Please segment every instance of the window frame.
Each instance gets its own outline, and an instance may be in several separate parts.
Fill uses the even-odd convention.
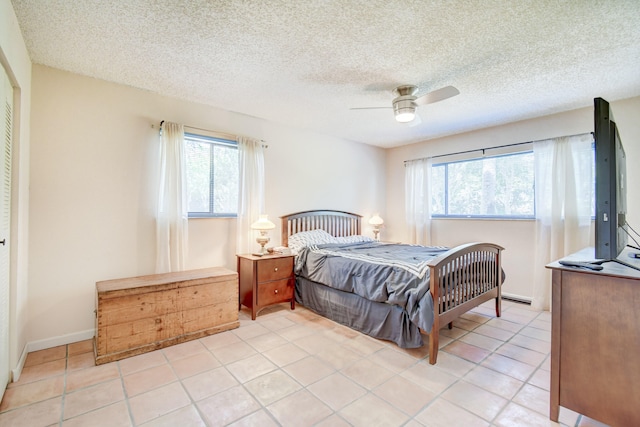
[[[520,150],[487,156],[477,156],[456,160],[444,161],[437,163],[432,163],[430,176],[433,177],[433,169],[436,167],[444,167],[444,214],[434,214],[432,210],[430,213],[432,219],[481,219],[504,220],[535,220],[536,216],[535,189],[535,164],[534,167],[534,173],[532,185],[533,191],[533,215],[482,215],[468,214],[464,215],[448,213],[449,207],[449,179],[448,166],[453,164],[476,161],[487,159],[513,156],[529,154],[534,154],[532,147],[531,149]],[[430,183],[431,191],[431,197],[433,197],[433,178]],[[433,206],[432,200],[429,205]]]
[[[190,132],[185,131],[184,136],[185,148],[189,141],[201,143],[206,143],[210,144],[209,157],[209,212],[194,212],[188,211],[188,218],[237,218],[237,207],[235,212],[228,212],[218,213],[214,212],[215,197],[215,181],[213,178],[215,171],[215,165],[214,161],[215,157],[215,150],[212,148],[217,145],[220,146],[231,147],[238,150],[238,142],[233,140]],[[187,186],[189,184],[187,179]]]

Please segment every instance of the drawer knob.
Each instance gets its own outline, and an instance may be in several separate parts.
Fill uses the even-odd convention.
[[[278,290],[277,289],[273,292],[276,294],[278,294]]]
[[[275,271],[277,272],[278,271],[278,267],[275,267],[274,270]]]

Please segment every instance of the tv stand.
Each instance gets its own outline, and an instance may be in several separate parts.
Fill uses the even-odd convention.
[[[640,324],[637,313],[637,305],[640,300],[640,259],[629,258],[629,263],[618,260],[605,261],[601,271],[562,266],[558,261],[547,265],[552,271],[552,317],[551,352],[550,419],[557,422],[561,406],[612,426],[640,426],[640,411],[637,406],[640,401],[640,371],[637,357],[640,353]],[[574,260],[594,259],[594,248],[588,248],[563,259]],[[630,249],[626,248],[620,256],[627,257]]]
[[[564,266],[580,267],[587,268],[594,270],[603,270],[599,267],[594,266],[601,266],[606,263],[617,263],[626,267],[640,271],[640,266],[629,263],[621,260],[617,258],[611,259],[603,259],[592,261],[578,261],[570,257],[557,261]],[[624,253],[629,253],[631,252],[625,249]],[[633,259],[639,257],[630,257]],[[630,246],[632,248],[636,247]]]

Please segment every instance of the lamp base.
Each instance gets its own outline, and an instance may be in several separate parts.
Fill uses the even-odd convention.
[[[252,255],[259,256],[263,256],[268,254],[268,252],[265,246],[270,240],[270,238],[266,235],[266,231],[261,231],[261,235],[256,238],[257,243],[260,244],[261,248],[259,253],[255,253]]]

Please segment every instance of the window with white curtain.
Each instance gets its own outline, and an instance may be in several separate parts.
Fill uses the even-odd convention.
[[[239,180],[238,161],[238,147],[236,141],[189,133],[185,133],[185,149],[188,211],[190,218],[207,217],[236,217],[238,206],[238,184]]]
[[[431,205],[433,217],[526,218],[531,219],[535,218],[534,167],[534,156],[532,151],[523,152],[433,164],[432,169],[432,200]]]

